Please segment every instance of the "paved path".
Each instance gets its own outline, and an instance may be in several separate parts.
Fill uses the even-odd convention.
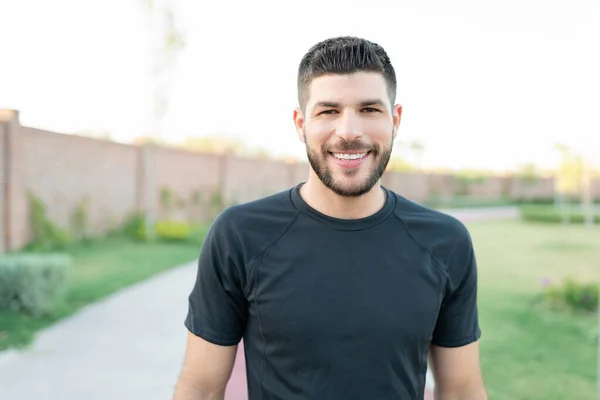
[[[0,354],[0,399],[23,400],[87,400],[126,399],[163,400],[172,398],[173,391],[183,360],[186,334],[183,325],[187,307],[187,296],[195,280],[196,266],[193,262],[159,275],[82,309],[75,315],[60,322],[40,333],[32,346],[23,351],[8,350]],[[228,400],[246,400],[243,355],[241,348],[228,389]],[[514,216],[515,210],[503,208],[473,212],[461,211],[454,214],[465,221]]]
[[[183,361],[186,333],[182,324],[187,310],[187,296],[195,278],[195,263],[191,263],[152,278],[109,297],[105,300],[86,307],[76,314],[39,334],[33,346],[24,352],[9,351],[0,356],[0,399],[23,400],[92,400],[125,399],[164,400],[172,398],[174,386]]]

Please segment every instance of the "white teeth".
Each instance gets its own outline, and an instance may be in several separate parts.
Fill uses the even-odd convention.
[[[333,153],[333,154],[336,158],[341,159],[349,160],[358,159],[366,156],[368,154],[366,153],[349,154],[341,153]]]

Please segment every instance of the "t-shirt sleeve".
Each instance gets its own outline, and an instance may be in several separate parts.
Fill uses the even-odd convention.
[[[478,316],[477,293],[478,286],[477,279],[477,263],[471,238],[465,227],[460,224],[461,228],[455,235],[451,249],[445,261],[447,277],[446,293],[443,299],[432,339],[432,344],[444,347],[459,347],[474,342],[480,338],[481,334]]]
[[[195,283],[188,298],[188,313],[184,324],[190,332],[212,343],[225,346],[238,344],[242,337],[247,317],[247,301],[244,293],[245,279],[243,259],[238,239],[227,214],[221,214],[214,221],[206,236],[201,248],[197,266],[197,274]]]

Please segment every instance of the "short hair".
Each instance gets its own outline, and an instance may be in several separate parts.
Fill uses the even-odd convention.
[[[368,40],[356,37],[346,36],[341,36],[327,39],[316,44],[305,54],[299,65],[297,82],[298,100],[300,106],[304,111],[308,98],[309,86],[313,79],[328,74],[349,74],[357,72],[377,72],[382,74],[386,82],[388,95],[392,106],[395,102],[397,81],[395,71],[389,58],[382,46]]]

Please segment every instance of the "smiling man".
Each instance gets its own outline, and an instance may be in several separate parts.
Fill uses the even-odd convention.
[[[271,196],[228,208],[216,218],[202,246],[195,285],[190,293],[187,319],[188,341],[184,366],[175,391],[174,400],[223,399],[240,339],[244,341],[249,399],[305,400],[310,399],[423,399],[429,358],[436,383],[435,398],[441,400],[485,400],[486,395],[480,370],[478,341],[481,335],[477,310],[477,269],[473,247],[468,231],[457,219],[422,206],[382,186],[380,179],[386,168],[399,127],[402,108],[396,104],[396,75],[384,48],[363,38],[337,37],[316,44],[301,60],[298,75],[299,105],[292,116],[299,138],[305,145],[310,165],[307,182]]]

